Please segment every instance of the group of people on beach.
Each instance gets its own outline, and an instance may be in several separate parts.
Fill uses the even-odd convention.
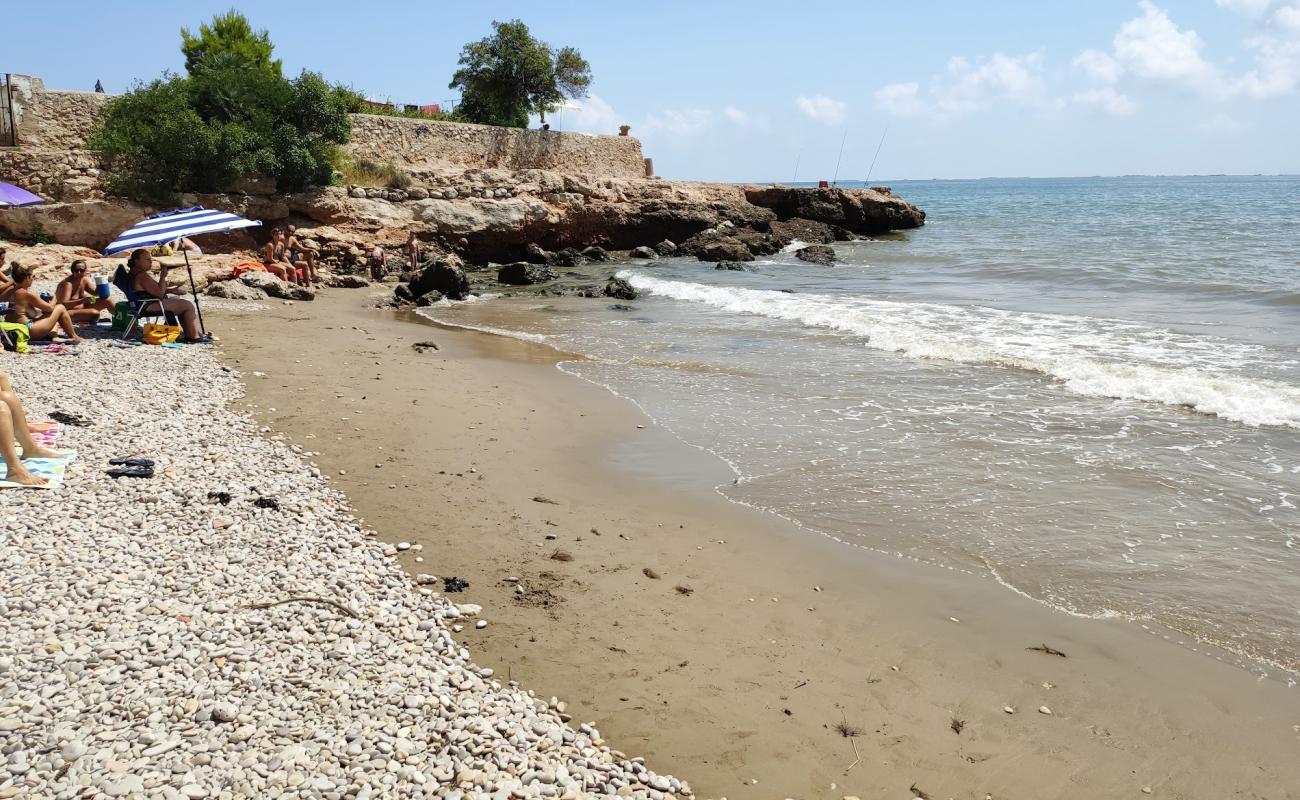
[[[377,241],[370,244],[366,254],[366,265],[372,279],[377,281],[382,280],[387,270],[387,257],[383,244]],[[410,232],[402,248],[406,253],[409,271],[414,272],[418,269],[421,262],[422,254],[421,244],[415,232]]]
[[[316,270],[316,251],[305,245],[304,241],[297,236],[296,226],[289,224],[286,229],[278,228],[273,232],[271,240],[262,248],[262,264],[268,272],[289,283],[311,288],[319,282]]]

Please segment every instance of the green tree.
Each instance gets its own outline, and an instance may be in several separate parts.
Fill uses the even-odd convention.
[[[280,190],[291,191],[331,182],[340,144],[348,142],[351,133],[347,95],[317,74],[305,71],[292,81],[283,77],[267,32],[255,32],[243,16],[231,11],[202,26],[198,37],[182,30],[182,50],[186,56],[187,76],[168,74],[115,99],[101,116],[90,145],[103,151],[116,162],[110,188],[120,194],[160,203],[169,202],[179,191],[225,191],[238,179],[256,174],[274,178]]]
[[[464,45],[458,61],[459,66],[448,87],[461,90],[461,101],[456,113],[467,121],[513,127],[527,127],[529,114],[538,113],[544,121],[546,113],[558,109],[565,98],[584,97],[591,82],[590,65],[574,47],[554,48],[533,37],[523,21],[513,20],[508,22],[493,21],[494,35]]]

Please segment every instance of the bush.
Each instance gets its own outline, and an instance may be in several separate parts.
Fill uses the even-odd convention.
[[[89,144],[113,159],[115,176],[108,181],[111,192],[157,203],[168,203],[181,191],[214,192],[228,190],[238,179],[259,175],[275,179],[279,190],[292,191],[331,182],[339,145],[349,141],[351,130],[344,95],[317,74],[305,71],[292,81],[281,76],[279,62],[270,59],[270,42],[266,32],[254,33],[241,14],[231,12],[202,27],[197,38],[183,30],[188,75],[166,74],[113,100],[102,115]]]
[[[408,174],[391,161],[383,164],[369,159],[344,159],[339,168],[344,182],[360,186],[405,189],[411,185],[412,180]]]

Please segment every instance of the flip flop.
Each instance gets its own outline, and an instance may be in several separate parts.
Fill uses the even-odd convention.
[[[110,459],[108,464],[118,466],[143,467],[153,467],[156,463],[151,459],[135,457],[128,457],[124,458],[118,458]]]
[[[50,412],[50,418],[57,422],[68,425],[80,427],[85,427],[95,424],[91,420],[73,413],[58,411]]]
[[[138,478],[151,478],[155,475],[152,467],[134,466],[124,467],[116,467],[112,469],[106,470],[106,474],[115,478],[125,477]]]

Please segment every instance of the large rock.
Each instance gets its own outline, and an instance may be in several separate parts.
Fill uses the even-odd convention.
[[[497,275],[498,282],[511,285],[531,285],[555,280],[560,276],[548,266],[521,261],[501,266],[498,270]]]
[[[629,257],[634,259],[657,260],[660,256],[655,250],[647,246],[639,246],[629,251]]]
[[[869,235],[886,233],[891,230],[919,227],[924,224],[925,212],[887,191],[887,187],[859,190],[848,190],[835,188],[815,189],[779,186],[764,187],[745,187],[744,194],[749,203],[773,211],[779,219],[801,218],[840,227],[854,234]]]
[[[828,266],[833,265],[836,259],[834,250],[828,245],[811,245],[799,249],[795,251],[796,258],[802,261]]]
[[[526,246],[523,261],[534,264],[550,264],[552,255],[536,243],[530,243]]]
[[[269,273],[255,270],[242,273],[239,280],[246,285],[260,290],[271,297],[282,299],[307,301],[314,300],[315,292],[307,288],[288,283]]]
[[[604,289],[604,294],[609,297],[628,300],[636,300],[638,296],[636,289],[629,282],[622,278],[616,277],[611,277],[606,285]]]
[[[601,247],[592,245],[586,248],[581,251],[582,255],[591,261],[600,262],[607,262],[611,260],[609,253]]]
[[[325,285],[334,288],[365,288],[370,286],[370,281],[362,276],[358,275],[350,275],[331,274],[323,276],[322,280]]]
[[[701,243],[693,249],[695,256],[702,261],[727,262],[744,262],[753,261],[755,257],[748,247],[738,239],[733,237],[724,237]]]
[[[265,291],[237,280],[228,280],[213,283],[208,286],[206,294],[213,297],[245,301],[265,300],[268,296]]]
[[[672,256],[678,254],[678,247],[674,242],[668,239],[664,239],[655,246],[655,251],[662,256]]]
[[[412,296],[416,298],[435,290],[451,300],[464,300],[469,294],[470,288],[468,279],[463,270],[461,260],[453,255],[444,255],[426,262],[418,276],[410,282],[409,287]]]

